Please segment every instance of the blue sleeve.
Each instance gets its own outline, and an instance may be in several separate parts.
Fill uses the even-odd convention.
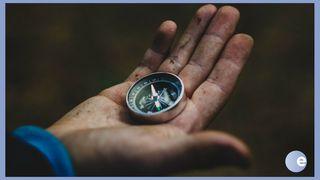
[[[38,127],[34,126],[22,126],[11,133],[7,137],[6,147],[7,157],[6,155],[7,170],[6,172],[8,176],[52,176],[50,175],[59,176],[74,176],[74,172],[71,159],[65,147],[57,138],[47,131]]]

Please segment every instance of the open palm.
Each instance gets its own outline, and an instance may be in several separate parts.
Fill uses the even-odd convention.
[[[213,5],[205,5],[198,10],[180,39],[171,51],[170,48],[176,32],[176,24],[172,21],[163,22],[156,33],[152,46],[147,50],[142,61],[125,82],[109,88],[80,104],[47,129],[61,139],[71,154],[78,174],[105,175],[152,175],[165,174],[193,168],[215,167],[221,165],[246,165],[250,154],[246,145],[236,138],[223,132],[211,131],[203,131],[223,106],[233,89],[239,74],[253,46],[253,41],[250,36],[243,34],[233,34],[239,19],[239,12],[235,8],[228,6],[221,7],[218,11]],[[183,80],[187,97],[187,103],[183,111],[175,117],[162,124],[150,125],[136,124],[134,119],[130,116],[125,103],[125,96],[130,86],[141,77],[156,71],[170,72],[178,75]]]

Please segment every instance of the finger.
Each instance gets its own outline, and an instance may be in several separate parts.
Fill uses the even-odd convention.
[[[210,122],[224,104],[235,84],[238,76],[249,55],[253,45],[253,40],[250,36],[243,34],[238,34],[233,36],[227,44],[225,49],[221,56],[221,59],[217,63],[205,82],[202,83],[196,90],[193,95],[191,99],[187,104],[185,108],[184,112],[171,121],[169,123],[184,130],[184,131],[189,132],[197,131],[207,127]]]
[[[150,169],[151,174],[164,174],[176,172],[193,169],[210,168],[215,168],[221,166],[238,166],[243,168],[248,167],[250,160],[251,154],[248,147],[240,140],[232,136],[225,133],[214,131],[208,132],[203,132],[178,138],[177,139],[173,139],[168,142],[168,146],[164,149],[160,149],[159,155],[162,159],[154,158],[155,162],[159,165],[154,169]]]
[[[212,5],[205,5],[200,8],[192,19],[186,30],[169,56],[161,65],[159,69],[159,71],[164,71],[174,73],[176,74],[180,72],[189,59],[195,47],[202,35],[205,30],[205,29],[212,18],[216,11],[216,7]]]
[[[133,71],[127,79],[127,81],[134,81],[158,69],[159,66],[167,54],[176,33],[177,26],[176,26],[175,22],[169,20],[164,22],[163,22],[158,29],[155,35],[155,37],[151,47],[146,51],[143,59],[140,63],[138,67]]]
[[[243,34],[237,34],[229,41],[221,57],[208,77],[205,82],[203,82],[195,92],[192,97],[192,101],[196,109],[201,110],[201,114],[202,118],[199,119],[199,122],[192,122],[197,127],[199,123],[199,128],[205,127],[210,121],[214,117],[224,104],[232,91],[236,83],[238,77],[249,55],[253,46],[253,39],[249,35]]]
[[[190,97],[196,88],[203,82],[210,72],[219,54],[225,43],[234,32],[240,15],[238,10],[229,6],[225,6],[220,8],[210,24],[194,52],[190,60],[180,73],[179,75],[185,83],[186,94]]]

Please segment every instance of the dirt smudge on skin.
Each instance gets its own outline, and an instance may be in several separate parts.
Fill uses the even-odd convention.
[[[176,62],[178,58],[177,56],[172,56],[170,57],[169,58],[169,63],[171,64],[175,64],[175,60]]]
[[[197,21],[198,26],[201,22],[203,20],[199,17],[197,17],[196,19]]]
[[[190,41],[192,39],[189,37],[185,37],[187,38],[183,38],[178,48],[179,50],[184,48]]]

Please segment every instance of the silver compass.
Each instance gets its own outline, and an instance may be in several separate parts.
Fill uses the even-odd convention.
[[[126,101],[128,107],[132,115],[143,120],[147,120],[153,122],[163,122],[167,121],[171,119],[181,112],[185,105],[185,97],[184,86],[182,80],[176,75],[171,73],[163,72],[156,72],[143,77],[135,82],[127,92]]]

